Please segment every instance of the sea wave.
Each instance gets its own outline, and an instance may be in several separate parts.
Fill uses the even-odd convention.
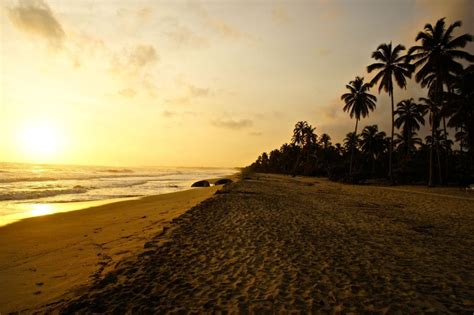
[[[11,191],[7,193],[0,193],[0,201],[9,200],[24,200],[51,197],[59,195],[74,194],[82,194],[87,192],[91,190],[100,189],[109,189],[129,187],[137,186],[142,185],[149,182],[146,180],[137,180],[133,181],[110,181],[110,183],[103,183],[99,186],[90,186],[76,185],[71,188],[62,188],[57,189],[57,186],[37,187],[33,187],[27,190],[23,190]]]
[[[59,199],[43,201],[46,203],[55,204],[59,203],[60,204],[68,203],[83,202],[91,201],[104,200],[120,199],[125,198],[134,198],[143,197],[143,195],[139,194],[124,194],[119,196],[115,195],[77,195],[77,196],[66,199]]]
[[[111,179],[118,178],[116,179],[135,177],[141,177],[150,178],[157,177],[155,178],[166,176],[174,175],[178,175],[181,173],[175,172],[174,173],[152,174],[122,174],[100,175],[92,175],[70,176],[61,177],[59,176],[54,177],[48,176],[44,176],[22,177],[0,178],[0,183],[30,182],[54,181],[63,180],[82,180],[105,179]]]
[[[135,171],[128,169],[109,169],[105,170],[100,170],[97,172],[101,172],[116,173],[132,173]]]
[[[89,189],[81,187],[82,188],[62,189],[35,191],[30,190],[26,191],[15,191],[4,194],[0,194],[0,201],[15,200],[22,200],[35,199],[55,196],[65,194],[78,194],[85,193]]]

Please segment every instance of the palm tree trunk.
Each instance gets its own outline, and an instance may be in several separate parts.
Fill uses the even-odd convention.
[[[411,133],[410,133],[407,135],[408,139],[407,137],[406,150],[406,154],[407,160],[410,152],[411,146],[410,139],[411,141]]]
[[[390,90],[391,100],[391,116],[392,120],[391,121],[391,138],[389,152],[389,169],[388,176],[391,182],[393,183],[393,178],[392,159],[393,148],[394,128],[394,101],[393,92],[393,88],[392,86]]]
[[[352,168],[353,162],[354,150],[355,144],[352,144],[351,149],[350,166],[349,174],[351,177],[352,173]],[[356,123],[355,127],[354,136],[358,135],[357,134],[358,120],[360,119],[356,118]]]
[[[372,171],[371,169],[372,174],[372,178],[375,178],[375,164],[376,160],[374,156],[372,154]]]
[[[442,169],[441,164],[439,143],[439,139],[437,139],[436,144],[437,159],[438,163],[438,164],[439,181],[442,185]]]
[[[295,177],[300,163],[301,157],[302,152],[300,151],[303,149],[300,149],[297,154],[297,159],[295,164],[293,168],[292,175],[292,177]]]
[[[435,128],[435,118],[433,112],[431,108],[431,132],[432,142],[430,146],[429,161],[429,174],[428,185],[429,187],[433,187],[434,186],[433,169],[433,148],[434,144]]]
[[[445,144],[444,142],[445,148],[445,171],[446,185],[448,182],[448,177],[449,171],[448,173],[449,160],[449,156],[448,158],[449,153],[447,145],[448,145],[447,133],[446,122],[444,115],[443,117],[443,122],[444,134],[444,138]]]

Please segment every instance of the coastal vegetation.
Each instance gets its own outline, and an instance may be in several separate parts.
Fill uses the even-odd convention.
[[[347,134],[342,143],[333,144],[328,134],[317,135],[315,128],[305,121],[297,122],[290,142],[268,153],[263,153],[247,168],[251,171],[313,176],[326,176],[331,179],[355,183],[374,180],[386,180],[391,183],[426,183],[430,186],[452,184],[467,185],[474,181],[474,56],[464,49],[473,37],[469,34],[456,35],[455,31],[462,25],[459,20],[448,26],[443,17],[434,24],[426,24],[415,38],[416,45],[407,49],[402,45],[382,44],[371,54],[375,62],[367,67],[367,73],[376,72],[370,83],[364,83],[364,78],[358,76],[346,85],[348,92],[341,96],[343,110],[355,119],[355,130]],[[377,108],[377,98],[369,90],[377,84],[379,93],[383,91],[389,95],[391,100],[391,131],[389,136],[376,125],[365,126],[358,134],[358,125],[360,120]],[[416,100],[411,98],[394,101],[394,87],[406,88],[407,82],[412,76],[427,95]],[[431,132],[423,139],[417,135],[426,124]]]

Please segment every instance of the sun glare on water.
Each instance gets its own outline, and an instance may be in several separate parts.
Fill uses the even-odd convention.
[[[47,204],[34,204],[32,207],[31,212],[31,216],[41,216],[54,213],[53,212],[53,209],[51,205]]]
[[[23,127],[20,132],[19,142],[24,153],[32,160],[37,160],[40,162],[44,160],[49,160],[55,157],[59,151],[62,140],[59,130],[52,124],[44,122],[45,123],[39,123],[29,124]]]

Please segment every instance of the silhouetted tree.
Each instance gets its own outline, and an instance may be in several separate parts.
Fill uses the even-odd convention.
[[[361,134],[360,145],[361,151],[367,156],[368,156],[372,163],[371,171],[373,177],[375,173],[375,162],[384,151],[385,143],[384,143],[386,135],[385,132],[378,132],[378,125],[372,125],[370,126],[366,126],[363,130]]]
[[[412,46],[409,51],[411,57],[415,60],[414,65],[418,70],[415,77],[422,87],[428,86],[433,99],[437,103],[441,106],[441,96],[443,92],[443,86],[449,84],[450,79],[458,73],[462,71],[463,67],[456,59],[474,62],[474,57],[467,52],[460,49],[465,47],[468,42],[472,41],[472,36],[468,34],[464,34],[454,38],[452,34],[455,29],[461,26],[461,21],[456,21],[446,29],[444,18],[438,20],[434,26],[430,24],[426,24],[423,31],[418,33],[415,40],[416,42],[420,41],[420,45]],[[433,153],[434,145],[430,146],[430,165],[428,186],[434,186],[433,167]],[[432,129],[432,133],[431,137],[435,138],[436,129]]]
[[[392,43],[387,44],[381,44],[372,54],[372,58],[378,61],[366,67],[369,73],[375,70],[379,71],[372,80],[370,84],[377,84],[380,80],[379,89],[379,94],[382,89],[390,95],[391,99],[391,139],[389,155],[389,168],[388,175],[391,180],[393,180],[392,171],[393,139],[394,135],[394,98],[393,94],[394,90],[393,82],[394,78],[396,83],[400,88],[406,88],[406,78],[410,78],[414,68],[409,62],[407,55],[400,55],[406,48],[402,45],[396,45],[392,50]]]
[[[354,80],[349,82],[349,84],[345,86],[350,92],[342,95],[341,98],[345,103],[343,109],[345,112],[349,112],[350,117],[356,119],[355,129],[354,134],[357,135],[357,131],[358,123],[361,117],[363,118],[369,115],[369,111],[373,111],[376,107],[376,97],[368,92],[370,90],[371,84],[362,82],[365,80],[362,78],[357,76]],[[352,146],[351,151],[349,175],[352,175],[352,169],[354,150]]]
[[[314,131],[316,130],[305,121],[300,121],[296,123],[293,131],[292,144],[300,148],[300,153],[297,158],[294,168],[293,175],[296,175],[297,169],[300,165],[301,159],[307,156],[308,152],[312,146],[316,144],[317,140],[317,136]]]
[[[449,117],[448,126],[461,129],[459,130],[457,138],[459,139],[461,148],[461,154],[463,150],[463,146],[467,146],[472,156],[474,156],[474,65],[471,65],[457,75],[453,83],[451,92],[445,95],[447,101],[450,105],[447,109],[447,116]]]
[[[413,134],[420,129],[420,125],[424,125],[425,121],[423,116],[426,115],[427,109],[425,106],[419,105],[414,102],[413,98],[410,99],[403,100],[397,104],[397,108],[395,112],[396,118],[394,122],[396,127],[399,129],[402,128],[402,134],[401,138],[405,144],[404,147],[406,149],[405,153],[407,157],[412,152],[414,147],[409,141],[413,138]]]

